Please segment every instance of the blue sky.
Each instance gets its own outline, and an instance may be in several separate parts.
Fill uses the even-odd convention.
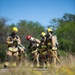
[[[48,25],[51,23],[49,23],[51,19],[56,18],[60,18],[66,13],[68,13],[75,14],[75,0],[0,0],[0,17],[5,17],[11,19],[11,20],[6,23],[10,24],[15,23],[15,24],[19,22],[19,20],[24,20],[36,22],[38,21],[41,25],[46,26],[44,25]]]

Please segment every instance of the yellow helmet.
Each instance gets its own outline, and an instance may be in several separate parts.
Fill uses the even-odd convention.
[[[52,32],[53,30],[50,28],[47,29],[48,32]]]
[[[45,36],[46,34],[47,33],[43,32],[42,31],[41,36]]]
[[[17,27],[13,27],[12,30],[12,32],[18,32],[18,28]]]

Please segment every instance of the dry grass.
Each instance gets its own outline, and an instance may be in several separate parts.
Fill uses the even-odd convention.
[[[75,75],[75,56],[73,56],[69,54],[69,55],[65,57],[66,56],[60,57],[61,61],[61,63],[57,64],[56,68],[49,68],[49,69],[45,71],[39,70],[41,71],[37,70],[36,69],[38,68],[28,67],[28,65],[29,64],[27,61],[25,65],[20,65],[19,67],[15,68],[14,67],[11,71],[11,69],[7,71],[0,71],[0,75]]]

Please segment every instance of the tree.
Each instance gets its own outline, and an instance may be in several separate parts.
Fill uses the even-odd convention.
[[[18,22],[17,25],[18,29],[19,27],[19,33],[18,33],[20,36],[24,44],[25,43],[27,42],[25,38],[27,35],[31,35],[36,38],[39,38],[40,40],[40,34],[42,31],[46,31],[45,30],[43,26],[40,26],[42,25],[37,22],[35,22],[29,21],[29,22],[24,20],[20,20],[19,24]]]
[[[6,22],[9,20],[7,19],[3,17],[4,18],[0,18],[0,59],[2,62],[5,58],[6,45],[6,41],[7,31],[8,33],[7,29]]]
[[[71,14],[67,14],[69,13],[65,14],[64,15],[62,18],[58,19],[54,19],[52,20],[54,25],[54,22],[56,26],[57,24],[56,32],[57,38],[58,36],[59,47],[62,51],[63,50],[71,52],[75,52],[75,45],[74,47],[75,41],[75,15]]]

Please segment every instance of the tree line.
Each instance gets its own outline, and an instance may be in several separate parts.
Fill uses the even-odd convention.
[[[38,22],[28,21],[24,20],[20,20],[17,24],[13,24],[9,25],[7,23],[9,20],[7,18],[1,17],[0,20],[0,60],[3,62],[5,59],[6,53],[5,53],[7,49],[6,39],[7,37],[11,32],[11,30],[13,26],[17,26],[19,30],[18,35],[20,36],[22,43],[26,48],[27,50],[28,45],[28,41],[26,40],[26,36],[29,35],[31,35],[36,38],[40,39],[40,36],[41,32],[46,31],[46,28],[43,26]],[[50,25],[48,25],[48,27],[52,27],[54,34],[57,36],[59,45],[59,50],[63,50],[68,52],[75,53],[75,45],[74,47],[75,43],[75,14],[71,14],[68,13],[64,14],[61,18],[57,18],[53,19],[50,21]]]

